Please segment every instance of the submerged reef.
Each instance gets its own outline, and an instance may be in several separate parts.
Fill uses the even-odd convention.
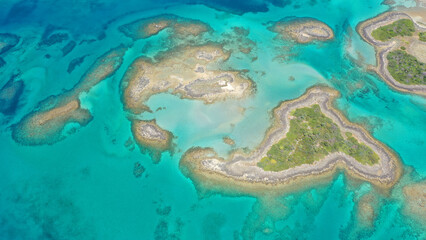
[[[84,60],[87,56],[88,55],[83,55],[83,56],[75,58],[70,61],[68,65],[67,71],[69,74],[73,72],[75,68],[81,65],[84,61]]]
[[[15,113],[17,107],[25,86],[24,82],[22,80],[16,81],[15,82],[13,76],[0,90],[0,112],[5,115],[11,115]]]
[[[364,40],[373,46],[376,51],[377,67],[370,67],[370,69],[378,73],[385,82],[395,89],[406,92],[419,94],[425,96],[426,94],[426,43],[420,40],[421,33],[426,31],[426,29],[414,22],[407,14],[399,12],[388,12],[363,22],[357,26],[357,30]]]
[[[309,43],[315,40],[320,41],[325,41],[330,40],[334,38],[334,33],[332,29],[326,24],[320,21],[313,18],[304,18],[292,17],[288,17],[273,23],[274,24],[268,29],[279,34],[278,36],[283,39],[291,39],[299,43]]]
[[[197,36],[203,33],[210,31],[210,26],[198,20],[194,20],[185,18],[170,14],[165,14],[152,17],[140,19],[124,25],[120,26],[119,30],[127,36],[135,40],[147,38],[157,34],[161,31],[165,29],[169,29],[173,33],[174,37],[180,38],[190,36]]]
[[[399,178],[401,173],[398,157],[387,147],[375,139],[366,131],[362,127],[349,122],[341,113],[334,109],[333,103],[339,92],[326,87],[317,86],[310,89],[298,99],[282,102],[274,111],[274,122],[267,132],[262,142],[256,149],[249,153],[239,150],[234,151],[227,159],[219,157],[213,149],[205,148],[193,148],[187,151],[182,158],[180,164],[182,171],[189,177],[197,181],[208,182],[210,186],[232,182],[235,187],[247,192],[259,188],[266,189],[271,188],[284,187],[321,177],[330,175],[338,168],[344,168],[350,176],[368,181],[381,187],[386,188],[393,186]],[[294,115],[299,110],[305,111],[310,108],[319,113],[311,115],[314,119],[307,119],[300,121],[300,124],[309,126],[315,134],[311,136],[300,127],[292,134],[301,136],[307,134],[310,139],[318,138],[320,132],[327,128],[347,133],[341,136],[342,140],[338,145],[343,148],[335,151],[323,151],[322,148],[329,148],[332,144],[328,141],[339,143],[337,137],[330,135],[327,141],[312,142],[308,149],[286,149],[300,147],[292,142],[288,145],[281,143],[282,139],[291,138],[289,134],[293,126],[292,122],[297,121]],[[296,158],[280,159],[271,159],[270,151],[277,146],[278,143],[278,151],[288,151],[294,153],[299,151],[305,154],[311,154],[313,158],[310,162],[300,161]],[[332,125],[328,126],[321,122],[318,116],[324,116],[332,120]],[[287,167],[274,168],[281,163],[287,163]],[[314,122],[314,125],[308,125],[309,121]],[[265,158],[270,160],[266,164]],[[295,161],[290,164],[288,161]]]
[[[132,120],[132,132],[134,136],[136,142],[141,148],[142,153],[146,150],[148,151],[154,161],[154,162],[158,162],[161,157],[161,153],[164,151],[170,151],[172,148],[172,144],[173,134],[170,132],[162,129],[156,124],[155,120],[148,121],[140,120]]]
[[[80,102],[77,100],[73,100],[58,104],[56,104],[53,108],[46,110],[39,110],[24,117],[14,128],[13,137],[17,142],[28,145],[52,144],[64,138],[63,131],[67,123],[76,123],[82,126],[84,126],[91,121],[92,117],[90,113],[87,109],[81,109]]]
[[[45,30],[39,43],[39,46],[52,46],[52,45],[60,43],[69,39],[70,37],[68,32],[63,29],[57,27],[52,25],[48,25],[45,29]]]
[[[358,201],[357,212],[357,216],[361,224],[366,227],[374,227],[374,221],[375,221],[378,214],[379,209],[379,201],[377,196],[376,193],[365,193]]]
[[[81,93],[89,91],[94,86],[103,80],[109,77],[121,66],[124,54],[128,48],[121,46],[111,50],[99,57],[87,71],[76,85],[71,89],[59,95],[50,97],[42,101],[34,111],[23,117],[21,121],[14,125],[12,131],[12,136],[16,142],[26,145],[33,145],[52,144],[65,138],[64,130],[68,124],[77,124],[81,127],[86,125],[91,121],[92,117],[89,110],[81,108],[79,97]],[[71,132],[75,131],[75,126],[72,126]]]
[[[69,41],[61,50],[63,54],[64,58],[67,55],[76,47],[77,43],[74,41]]]
[[[19,43],[19,39],[20,39],[17,35],[6,33],[0,33],[0,54],[6,53],[8,51]]]
[[[242,72],[237,70],[221,70],[219,65],[230,57],[230,52],[224,51],[221,45],[210,43],[205,45],[195,46],[180,46],[170,50],[158,54],[153,60],[145,57],[140,57],[133,62],[125,74],[122,81],[123,97],[123,101],[125,109],[134,114],[139,114],[150,110],[144,103],[153,95],[163,92],[167,92],[184,98],[204,101],[206,103],[211,103],[222,100],[233,98],[241,98],[249,95],[253,92],[254,86],[251,80],[242,76]],[[163,147],[157,149],[157,144],[153,144],[149,141],[142,141],[141,147],[150,149],[167,150]],[[133,131],[135,137],[141,135]],[[169,146],[169,144],[164,144],[161,146]],[[150,125],[156,125],[154,121]],[[157,125],[156,128],[161,129]]]
[[[405,208],[405,211],[412,216],[416,216],[421,222],[422,220],[423,226],[426,224],[426,180],[421,182],[405,186],[403,189],[403,193],[407,204]]]

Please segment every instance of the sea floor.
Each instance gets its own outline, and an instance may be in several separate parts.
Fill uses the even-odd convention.
[[[405,186],[426,179],[426,98],[395,91],[376,75],[366,70],[368,64],[376,64],[374,49],[362,40],[355,30],[358,23],[390,9],[382,0],[348,1],[344,0],[274,1],[232,1],[202,2],[187,5],[185,1],[96,1],[23,1],[9,1],[0,10],[0,32],[20,36],[20,43],[0,56],[6,63],[0,70],[0,89],[9,81],[22,81],[25,87],[10,112],[0,114],[0,239],[426,239],[424,222],[407,213],[407,205],[401,189]],[[184,176],[178,166],[183,152],[194,146],[213,147],[224,157],[235,147],[253,149],[259,144],[271,122],[271,111],[282,101],[300,97],[310,86],[324,84],[336,89],[342,94],[335,104],[349,120],[363,125],[373,136],[393,149],[400,157],[404,170],[402,179],[392,190],[384,192],[367,183],[350,179],[341,171],[329,182],[297,191],[261,196],[213,194],[200,194],[196,189],[197,184]],[[162,109],[139,117],[146,119],[155,118],[158,125],[174,134],[175,152],[163,154],[160,162],[155,165],[148,155],[124,145],[131,136],[130,123],[121,101],[120,81],[132,61],[142,55],[152,57],[157,53],[174,47],[175,41],[166,32],[144,39],[134,41],[118,31],[118,27],[134,20],[166,13],[203,21],[215,31],[207,36],[212,41],[222,41],[234,26],[249,29],[248,38],[256,44],[249,55],[233,54],[223,67],[249,70],[247,74],[256,84],[256,92],[248,98],[207,104],[164,93],[151,97],[147,103],[150,109]],[[97,85],[81,97],[82,105],[91,111],[93,119],[87,126],[68,131],[66,138],[52,145],[24,146],[15,142],[11,135],[11,129],[42,100],[51,95],[57,95],[74,86],[97,57],[120,44],[128,46],[123,65],[113,76]],[[324,22],[334,30],[335,40],[301,45],[277,39],[275,34],[267,29],[268,24],[289,16],[312,17]],[[77,44],[65,57],[62,48],[66,42],[46,46],[38,44],[49,27],[65,33]],[[362,198],[373,194],[372,208],[374,213],[371,218],[360,218]],[[84,60],[68,74],[70,61],[84,56]],[[133,174],[136,162],[146,169],[139,178]],[[234,147],[223,143],[223,136],[229,136],[236,142]],[[400,1],[394,4],[413,4],[409,1]]]

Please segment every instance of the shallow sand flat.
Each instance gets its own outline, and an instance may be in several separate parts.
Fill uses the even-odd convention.
[[[405,13],[411,17],[417,24],[421,26],[426,27],[426,1],[422,0],[418,0],[419,4],[423,4],[423,7],[402,8],[401,8],[397,10],[403,12]]]
[[[179,95],[182,98],[194,99],[203,101],[206,103],[232,98],[241,98],[252,93],[253,87],[251,80],[247,79],[242,76],[242,72],[235,70],[220,70],[220,64],[229,58],[230,53],[224,51],[221,45],[211,43],[200,46],[187,46],[160,53],[154,60],[149,59],[142,57],[135,60],[130,67],[123,78],[122,85],[124,89],[123,100],[126,109],[134,113],[141,113],[145,111],[149,111],[145,103],[152,95],[163,92],[168,92]]]
[[[366,180],[383,187],[390,187],[397,181],[400,175],[400,171],[399,160],[392,151],[375,139],[361,127],[351,123],[332,107],[334,99],[339,95],[336,91],[325,87],[314,87],[301,97],[295,100],[283,102],[274,112],[275,117],[273,126],[268,130],[263,141],[257,149],[247,154],[237,151],[232,154],[225,160],[221,158],[211,149],[202,149],[198,148],[189,150],[182,159],[181,163],[183,167],[198,172],[197,174],[202,175],[207,172],[242,182],[266,184],[285,184],[290,181],[302,177],[317,176],[335,169],[336,165],[343,166],[348,172],[352,176]],[[289,118],[291,111],[295,109],[314,105],[319,104],[322,112],[336,123],[342,131],[349,132],[359,141],[365,144],[373,150],[380,158],[379,163],[371,166],[364,165],[347,155],[339,152],[330,154],[326,157],[311,164],[306,164],[278,172],[265,171],[256,164],[264,157],[271,146],[279,141],[289,130]]]
[[[417,40],[410,43],[410,44],[407,50],[407,51],[409,54],[414,56],[418,60],[424,63],[426,63],[426,42],[422,42],[422,41]]]
[[[334,38],[334,33],[332,29],[326,24],[322,22],[312,18],[292,18],[288,19],[283,19],[274,23],[269,29],[274,32],[278,33],[284,39],[289,38],[294,40],[300,43],[307,43],[311,42],[315,40],[321,41],[325,41],[330,40]]]
[[[357,25],[357,31],[362,37],[366,41],[370,44],[374,46],[376,51],[377,67],[370,69],[375,71],[392,87],[400,91],[418,94],[421,95],[426,96],[426,85],[409,85],[403,84],[395,80],[391,75],[387,69],[387,54],[392,51],[398,49],[401,45],[401,38],[397,37],[385,42],[379,41],[374,39],[371,34],[374,30],[378,28],[392,23],[398,20],[403,19],[408,19],[413,20],[407,14],[399,12],[387,12],[371,19],[365,21]],[[426,31],[426,28],[422,27],[415,23],[416,31]],[[414,36],[412,40],[417,37]]]

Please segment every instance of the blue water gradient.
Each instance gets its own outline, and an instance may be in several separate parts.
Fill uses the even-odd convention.
[[[13,102],[13,114],[0,113],[0,239],[426,239],[424,226],[404,212],[405,204],[401,191],[402,186],[424,179],[426,175],[426,98],[394,91],[377,76],[366,70],[367,64],[375,64],[374,49],[362,40],[355,30],[358,23],[388,10],[381,0],[314,0],[222,1],[183,0],[179,1],[153,0],[139,1],[93,0],[89,1],[5,0],[0,9],[0,33],[13,33],[21,38],[19,44],[0,56],[6,63],[0,70],[0,89],[11,81],[20,81],[20,97]],[[237,147],[255,148],[270,125],[270,111],[282,101],[297,98],[310,87],[318,83],[330,85],[342,94],[335,104],[350,120],[364,125],[375,137],[389,146],[401,157],[405,171],[403,181],[391,192],[383,193],[367,183],[355,181],[338,172],[329,183],[292,193],[277,193],[272,196],[229,196],[218,193],[210,196],[200,195],[191,180],[184,177],[179,169],[179,159],[188,148],[195,146],[213,147],[224,157],[232,148],[221,141],[225,135],[234,139]],[[155,118],[158,124],[175,135],[176,150],[173,155],[164,153],[159,164],[153,164],[149,156],[125,146],[125,142],[131,137],[130,125],[122,106],[119,86],[122,76],[133,60],[141,55],[152,56],[174,45],[167,32],[134,42],[118,31],[118,26],[136,19],[167,13],[205,21],[215,30],[208,40],[217,41],[235,25],[250,29],[248,37],[257,44],[253,51],[258,60],[252,62],[248,56],[232,56],[224,67],[250,70],[247,74],[256,82],[257,91],[253,96],[242,100],[230,100],[208,105],[198,101],[186,100],[166,93],[152,96],[146,104],[152,109],[164,109],[140,117],[147,119]],[[66,139],[53,145],[23,146],[12,141],[10,127],[34,109],[38,102],[51,95],[59,94],[75,85],[97,57],[118,44],[129,46],[123,65],[113,76],[99,84],[81,98],[82,105],[91,111],[94,119],[88,126],[69,133]],[[267,30],[268,24],[288,16],[313,17],[327,23],[335,32],[336,38],[329,42],[297,45],[275,39],[275,34]],[[358,216],[359,202],[363,195],[372,193],[379,203],[371,226],[365,226]],[[53,26],[55,31],[69,34],[67,39],[51,46],[40,44],[43,34]],[[139,179],[132,174],[136,162],[146,169]],[[69,62],[83,56],[84,60],[68,74]],[[63,47],[72,40],[77,44],[67,55],[63,54]],[[413,1],[395,2],[409,6]],[[285,61],[276,55],[286,56]]]

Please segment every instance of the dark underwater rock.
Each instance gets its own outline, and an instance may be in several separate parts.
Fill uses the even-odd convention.
[[[78,44],[74,41],[70,41],[67,45],[65,45],[62,49],[63,56],[65,56],[71,52],[75,47]]]
[[[0,68],[2,68],[6,63],[4,59],[0,57]]]
[[[133,174],[136,178],[140,178],[144,172],[145,171],[145,167],[141,164],[138,162],[137,161],[134,165]]]
[[[69,39],[69,37],[67,33],[56,33],[49,36],[49,37],[41,42],[40,45],[45,45],[50,46],[55,44],[60,43],[64,41]]]
[[[8,33],[0,33],[0,54],[2,54],[6,52],[18,44],[20,38],[16,35]]]
[[[22,80],[14,82],[14,78],[11,78],[0,90],[0,112],[4,114],[5,115],[10,115],[14,114],[18,106],[19,100],[24,90],[24,83]]]
[[[72,59],[69,64],[68,67],[67,72],[70,73],[78,66],[79,66],[83,63],[85,58],[88,55],[84,55],[84,56]]]
[[[61,32],[54,32],[57,31],[64,30],[62,29],[50,24],[50,25],[47,26],[42,36],[42,38],[39,44],[39,46],[43,46],[43,45],[47,46],[51,46],[55,44],[60,43],[69,39],[70,38],[68,34],[69,33]]]

